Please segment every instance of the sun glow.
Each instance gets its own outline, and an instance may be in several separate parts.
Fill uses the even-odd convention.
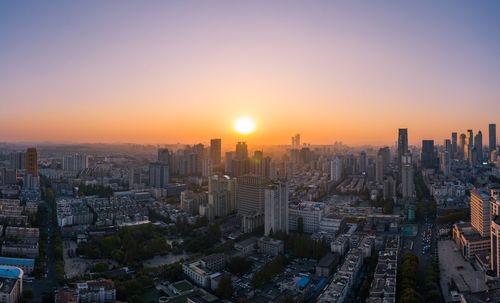
[[[236,118],[234,125],[234,130],[240,134],[245,135],[249,134],[255,131],[256,127],[256,125],[253,119],[248,117],[241,117],[237,119]]]

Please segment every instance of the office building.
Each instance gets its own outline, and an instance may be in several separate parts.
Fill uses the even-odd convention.
[[[381,184],[383,183],[384,169],[384,160],[382,155],[380,154],[378,154],[376,158],[376,162],[375,167],[376,165],[376,174],[375,172],[376,177],[376,179],[375,177],[377,183]]]
[[[325,204],[318,202],[303,202],[296,204],[289,204],[289,230],[298,231],[301,227],[303,230],[303,232],[312,234],[318,231],[320,227],[320,223],[325,214]]]
[[[211,139],[210,144],[210,159],[212,163],[212,165],[217,166],[219,166],[221,162],[221,151],[222,153],[221,146],[221,139]]]
[[[466,151],[467,147],[466,140],[466,135],[462,133],[460,136],[460,142],[459,159],[464,160],[466,159],[466,155],[467,153]]]
[[[26,174],[29,174],[34,176],[38,176],[38,154],[36,148],[28,148],[26,152],[26,158],[25,162],[26,170]]]
[[[10,154],[10,168],[19,170],[21,169],[25,169],[26,154],[23,152],[14,152]]]
[[[434,141],[432,140],[423,140],[422,142],[421,163],[422,168],[425,168],[430,169],[435,168],[436,161],[434,147]]]
[[[447,151],[441,151],[440,156],[440,169],[444,176],[447,177],[450,175],[451,169],[451,160],[450,153]]]
[[[456,156],[458,151],[458,139],[457,134],[456,132],[452,132],[452,138],[451,140],[452,150],[450,155],[452,159],[455,159]]]
[[[496,124],[489,124],[489,132],[488,136],[489,140],[488,139],[489,145],[489,151],[490,153],[495,150],[496,150],[497,145],[496,130]]]
[[[339,157],[335,157],[330,163],[330,180],[336,182],[340,181],[342,178],[343,168],[342,161]]]
[[[399,173],[400,180],[402,180],[402,159],[404,155],[408,152],[408,130],[405,128],[400,128],[398,131],[398,147],[397,152],[398,152],[397,156]]]
[[[166,148],[158,148],[157,155],[157,160],[158,162],[163,164],[170,165],[170,153],[168,149]]]
[[[76,290],[78,294],[79,300],[80,303],[110,303],[116,301],[116,290],[113,281],[108,279],[101,279],[99,280],[93,280],[80,283],[76,283]]]
[[[255,213],[264,213],[264,192],[267,187],[268,183],[265,177],[259,176],[250,175],[246,175],[237,178],[237,192],[236,196],[238,208],[238,215],[244,216],[249,215]]]
[[[482,163],[483,161],[483,141],[482,132],[480,131],[475,135],[474,140],[474,148],[476,153],[475,158],[473,161],[474,164]]]
[[[300,134],[298,134],[294,135],[291,139],[292,145],[291,143],[292,148],[297,149],[299,149],[301,145],[300,138]]]
[[[468,161],[470,164],[472,161],[472,150],[474,147],[474,138],[473,131],[472,129],[468,129],[466,135],[466,146],[465,150],[464,159]]]
[[[169,166],[166,164],[158,162],[153,162],[155,163],[150,163],[149,168],[149,185],[154,188],[164,188],[168,185],[169,179]]]
[[[482,237],[486,237],[489,233],[490,229],[490,199],[489,195],[485,192],[481,190],[474,188],[471,192],[470,200],[471,222],[472,227],[476,229]]]
[[[415,197],[414,174],[412,159],[412,154],[408,152],[403,155],[401,162],[401,166],[402,188],[402,198],[411,198]]]
[[[287,184],[279,182],[271,185],[266,189],[264,193],[265,197],[264,208],[264,233],[266,237],[271,233],[281,232],[287,234],[288,232],[288,202],[289,190]]]
[[[490,268],[493,272],[493,276],[500,277],[500,198],[498,190],[490,190],[490,198],[491,217],[490,230],[491,230],[490,237],[491,244],[490,245]]]

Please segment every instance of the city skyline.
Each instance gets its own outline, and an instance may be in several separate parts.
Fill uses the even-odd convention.
[[[304,142],[315,144],[331,144],[338,140],[350,145],[394,145],[397,128],[409,128],[409,145],[419,145],[423,139],[432,139],[439,144],[454,131],[465,132],[464,126],[487,133],[489,123],[495,123],[500,107],[498,97],[500,38],[495,30],[500,24],[497,2],[484,2],[479,5],[465,2],[415,3],[403,6],[391,1],[358,4],[320,3],[313,5],[302,3],[244,3],[220,2],[216,4],[182,3],[140,3],[122,2],[117,6],[112,2],[81,4],[49,3],[0,3],[0,65],[1,141],[173,143],[197,143],[220,137],[225,142],[247,141],[251,145],[289,144],[292,134],[301,133]],[[256,120],[257,130],[244,138],[233,131],[233,123],[239,116],[249,116]],[[113,7],[114,14],[103,13]]]

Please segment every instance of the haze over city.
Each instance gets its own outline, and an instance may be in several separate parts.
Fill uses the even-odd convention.
[[[500,7],[497,1],[470,2],[466,1],[420,1],[403,5],[395,0],[363,3],[319,1],[314,3],[292,1],[142,2],[95,1],[74,3],[61,1],[0,3],[0,130],[0,141],[183,143],[207,142],[213,136],[221,137],[231,144],[242,138],[233,130],[233,123],[239,116],[248,116],[256,121],[257,130],[243,139],[253,144],[287,144],[291,135],[300,132],[307,143],[328,144],[338,141],[354,145],[375,144],[394,144],[395,129],[402,126],[411,129],[410,144],[418,144],[424,138],[444,139],[453,130],[462,129],[465,120],[469,129],[485,129],[500,113],[500,34]]]
[[[99,0],[0,1],[0,303],[489,303],[500,303],[500,147],[497,132],[500,109],[500,1],[402,1],[388,0],[330,1],[265,0],[97,1]]]

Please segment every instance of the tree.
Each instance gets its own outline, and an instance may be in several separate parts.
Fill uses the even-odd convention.
[[[215,293],[219,296],[223,298],[230,299],[233,294],[234,291],[232,282],[230,274],[223,274],[219,283],[219,285],[217,289],[216,287]]]

